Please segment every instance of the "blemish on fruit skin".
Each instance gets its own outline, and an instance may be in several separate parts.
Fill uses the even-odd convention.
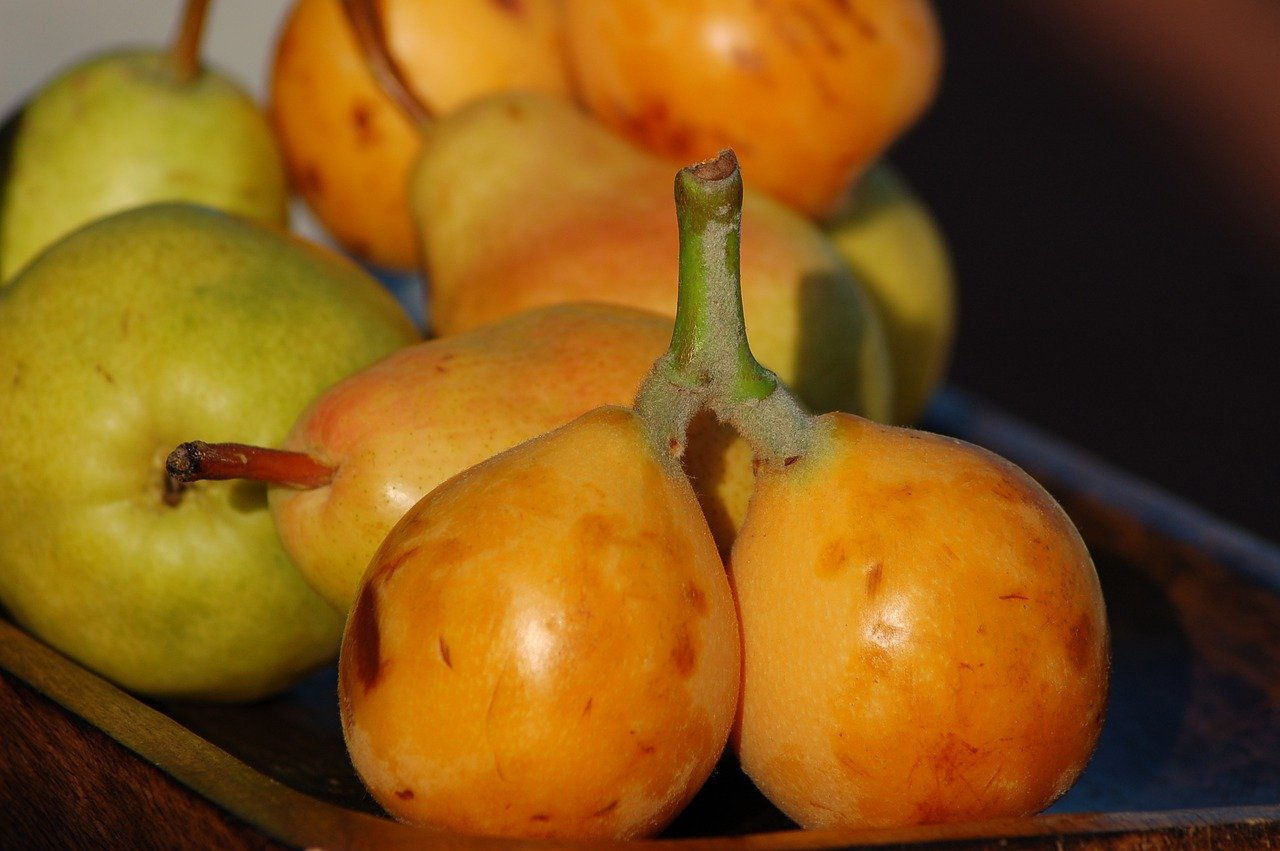
[[[1095,629],[1091,618],[1086,614],[1081,616],[1071,627],[1068,633],[1066,645],[1068,659],[1076,670],[1084,670],[1089,666],[1090,658],[1090,650],[1094,642]]]
[[[612,801],[590,814],[593,818],[597,818],[605,816],[617,809],[620,803],[619,799],[613,799]]]
[[[872,600],[876,597],[880,589],[883,577],[884,568],[882,562],[876,561],[867,568],[866,583],[865,589],[867,599]]]
[[[401,566],[418,553],[420,547],[413,547],[395,555],[395,557],[383,562],[369,579],[368,586],[377,583],[386,583],[398,571]]]
[[[593,707],[593,697],[588,697],[587,701],[586,701],[581,714],[583,718],[591,714]]]
[[[441,658],[445,665],[452,671],[453,666],[451,656],[451,651],[449,645],[442,634],[438,639],[438,647]]]
[[[377,142],[377,134],[373,122],[373,116],[372,107],[367,103],[358,101],[352,105],[351,114],[352,125],[355,131],[356,140],[358,144],[368,146]]]
[[[114,385],[116,384],[116,380],[112,374],[104,367],[100,364],[95,364],[94,367],[95,371],[109,384]]]
[[[315,196],[322,196],[325,191],[325,182],[320,168],[311,162],[300,168],[297,173],[297,180],[300,190],[307,194]]]
[[[400,790],[396,790],[395,794],[399,799],[408,801],[413,799],[416,795],[412,789],[402,789]]]
[[[709,609],[705,592],[699,585],[692,581],[684,583],[684,594],[686,599],[690,604],[692,608],[698,615],[703,616],[707,614]]]
[[[849,558],[848,547],[843,539],[837,539],[827,543],[819,553],[814,573],[821,578],[830,578],[840,573],[845,566]]]
[[[525,11],[523,0],[492,0],[493,4],[502,12],[508,14],[519,17],[523,15]]]
[[[681,629],[671,653],[671,657],[678,676],[686,679],[691,676],[697,664],[697,652],[692,639],[687,630]]]
[[[348,623],[349,641],[348,646],[352,648],[352,673],[366,693],[377,685],[381,671],[380,646],[380,634],[377,619],[377,607],[375,583],[369,581],[363,585],[351,612]]]
[[[546,813],[537,813],[530,815],[529,822],[540,823],[545,823],[551,821],[551,816]]]
[[[1022,593],[1015,592],[998,596],[998,599],[1004,601],[1009,601],[1013,600],[1022,601],[1030,600],[1028,596]]]

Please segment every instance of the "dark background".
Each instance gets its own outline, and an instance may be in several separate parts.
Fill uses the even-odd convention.
[[[1246,530],[1280,543],[1280,459],[1277,408],[1280,374],[1276,329],[1280,318],[1280,5],[1269,0],[1006,0],[980,3],[938,2],[948,52],[941,90],[929,113],[891,150],[890,157],[930,205],[951,245],[958,281],[960,317],[950,383]]]

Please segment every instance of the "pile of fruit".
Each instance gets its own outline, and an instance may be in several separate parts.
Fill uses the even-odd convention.
[[[1063,794],[1085,767],[1102,725],[1110,658],[1103,600],[1087,548],[1059,505],[1020,469],[978,448],[911,428],[944,375],[956,310],[945,246],[927,210],[883,156],[931,102],[941,70],[941,37],[928,0],[787,3],[528,0],[524,3],[297,0],[281,25],[266,107],[198,59],[207,0],[189,0],[170,48],[109,54],[67,69],[10,121],[0,223],[0,603],[13,620],[74,659],[140,695],[218,701],[262,699],[337,659],[341,719],[352,764],[376,800],[395,818],[469,833],[590,838],[655,836],[688,804],[726,752],[802,828],[889,826],[1035,813]],[[420,271],[431,323],[425,336],[369,269]],[[288,231],[290,191],[308,204],[341,253]]]

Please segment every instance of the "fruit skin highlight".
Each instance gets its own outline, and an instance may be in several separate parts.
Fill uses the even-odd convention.
[[[346,629],[339,669],[342,718],[351,758],[372,795],[397,818],[473,833],[539,837],[626,838],[656,834],[687,804],[715,765],[727,738],[736,704],[739,665],[736,618],[720,559],[687,481],[653,456],[644,426],[629,409],[604,407],[460,474],[428,495],[397,524],[372,562]]]

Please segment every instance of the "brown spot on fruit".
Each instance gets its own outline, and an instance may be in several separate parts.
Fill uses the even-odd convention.
[[[875,598],[880,589],[883,577],[883,563],[877,560],[867,568],[865,583],[865,588],[867,599],[871,600]]]
[[[357,142],[362,145],[371,145],[377,142],[377,136],[373,122],[372,110],[369,104],[358,101],[352,105],[351,114],[351,120]]]
[[[548,813],[536,813],[529,816],[529,821],[537,823],[545,823],[550,821],[551,817]]]
[[[827,543],[819,553],[815,573],[818,577],[829,578],[841,572],[849,557],[847,545],[843,539],[837,539]]]
[[[297,173],[297,181],[300,191],[309,196],[322,196],[325,191],[325,181],[320,168],[311,162],[302,166]]]
[[[690,581],[685,583],[684,588],[684,594],[692,609],[700,616],[705,616],[708,612],[708,605],[706,595],[702,588],[696,582]]]
[[[687,678],[692,675],[697,663],[697,650],[687,630],[681,628],[671,652],[671,658],[677,673],[683,678]]]
[[[1066,645],[1068,660],[1076,670],[1084,670],[1089,664],[1095,631],[1093,623],[1088,615],[1082,615],[1071,627],[1068,633]]]
[[[449,645],[442,634],[438,639],[438,647],[441,658],[444,663],[449,669],[453,668],[451,656],[451,651]]]
[[[1027,595],[1017,592],[1001,595],[997,598],[1003,601],[1008,601],[1012,600],[1025,601],[1029,599]]]
[[[415,796],[413,789],[402,789],[395,792],[396,797],[402,800],[412,800]]]
[[[519,17],[525,13],[523,0],[492,0],[493,4],[502,12],[508,14]]]
[[[382,563],[371,577],[368,584],[388,582],[404,563],[418,553],[419,547],[414,547],[398,553],[392,558]]]
[[[619,799],[614,799],[607,804],[593,812],[590,816],[597,818],[605,816],[617,809],[620,803]]]
[[[377,685],[381,669],[380,648],[380,636],[377,614],[376,588],[373,582],[368,582],[363,585],[350,615],[347,628],[353,676],[366,693]]]

